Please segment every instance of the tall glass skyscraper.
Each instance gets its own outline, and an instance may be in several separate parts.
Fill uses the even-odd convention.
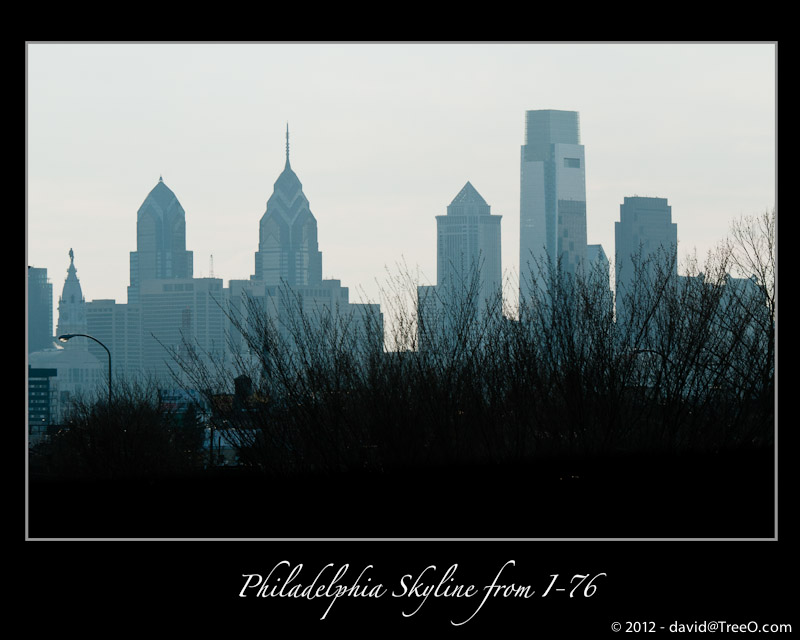
[[[437,224],[437,285],[452,292],[472,286],[473,278],[477,278],[476,301],[482,309],[487,305],[497,306],[498,312],[502,298],[501,241],[501,216],[491,214],[489,205],[468,181],[447,208],[446,215],[436,216]]]
[[[580,141],[579,113],[571,111],[549,110],[526,111],[525,144],[521,149],[520,238],[520,294],[527,297],[526,287],[533,285],[538,278],[540,265],[544,265],[548,259],[560,264],[565,273],[573,273],[586,258],[587,237],[586,220],[585,153]]]
[[[130,253],[130,284],[128,288],[128,302],[132,304],[138,303],[141,283],[146,280],[155,279],[192,278],[193,272],[193,253],[186,250],[186,230],[185,213],[176,196],[160,178],[157,184],[150,192],[137,212],[137,251]]]
[[[28,354],[52,346],[53,340],[53,286],[48,279],[47,269],[28,266],[27,272],[28,276]]]
[[[641,267],[635,267],[635,262],[640,262],[646,267],[651,278],[654,274],[655,266],[647,261],[673,259],[671,269],[672,275],[677,275],[677,224],[672,222],[671,209],[666,198],[646,197],[625,197],[620,209],[620,221],[615,222],[615,275],[617,310],[618,318],[622,317],[622,306],[625,295],[632,289],[633,279]]]
[[[267,202],[267,208],[260,221],[258,250],[255,255],[255,267],[254,280],[262,280],[268,285],[286,284],[290,286],[319,284],[322,280],[322,255],[318,248],[317,222],[309,207],[309,202],[303,192],[301,182],[290,166],[289,157],[288,126],[286,136],[286,160],[284,169],[275,182],[273,194]]]
[[[450,341],[458,340],[464,329],[462,322],[470,323],[488,318],[499,318],[502,312],[501,217],[490,213],[490,207],[469,181],[446,208],[446,215],[437,216],[437,285],[417,287],[418,350],[443,349]]]

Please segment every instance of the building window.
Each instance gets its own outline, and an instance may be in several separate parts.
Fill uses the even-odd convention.
[[[579,158],[568,158],[564,157],[564,168],[580,168],[581,164]]]

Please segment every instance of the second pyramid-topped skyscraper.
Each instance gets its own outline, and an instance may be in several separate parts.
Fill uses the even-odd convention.
[[[258,250],[255,255],[255,271],[253,279],[263,281],[268,285],[287,284],[291,286],[320,284],[322,280],[322,255],[318,247],[317,222],[309,207],[309,202],[303,192],[301,182],[290,166],[289,155],[289,134],[287,125],[286,136],[286,160],[284,170],[276,180],[273,193],[267,202],[266,210],[260,221]]]

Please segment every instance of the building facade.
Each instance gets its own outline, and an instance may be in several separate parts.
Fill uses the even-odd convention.
[[[585,260],[587,243],[586,218],[585,152],[580,140],[579,113],[571,111],[549,110],[526,111],[525,143],[521,149],[520,226],[520,296],[527,299],[529,292],[527,288],[541,283],[540,270],[550,262],[567,273],[574,273]]]
[[[625,298],[633,293],[637,280],[641,281],[655,277],[658,268],[664,266],[666,260],[670,261],[670,275],[677,276],[677,224],[672,221],[671,208],[666,198],[633,196],[625,198],[620,207],[620,220],[615,223],[615,280],[617,315],[618,319],[624,319],[623,309],[625,305]]]
[[[499,318],[502,314],[501,216],[491,214],[490,207],[471,183],[467,182],[447,207],[445,215],[436,216],[437,226],[437,282],[435,286],[418,286],[417,291],[418,350],[429,351],[437,346],[447,349],[457,334],[464,335],[467,329],[490,317]]]
[[[130,284],[128,288],[128,302],[134,304],[138,303],[141,284],[144,280],[181,278],[191,278],[193,274],[193,253],[186,250],[186,223],[184,210],[174,193],[164,183],[160,177],[158,182],[147,196],[137,212],[137,251],[130,253]]]
[[[176,278],[169,280],[146,280],[141,283],[140,297],[142,349],[142,368],[149,375],[153,375],[160,385],[174,385],[173,374],[183,374],[174,357],[187,361],[194,360],[215,367],[225,363],[227,355],[227,344],[226,339],[228,324],[225,312],[226,296],[221,278]]]
[[[113,355],[114,378],[134,379],[142,373],[142,347],[141,304],[121,304],[112,299],[99,299],[86,302],[87,332],[105,344]],[[89,351],[102,361],[106,356],[106,352],[98,345],[90,340]]]
[[[316,219],[311,211],[300,180],[290,165],[289,152],[289,135],[287,126],[286,137],[286,155],[284,169],[275,182],[273,192],[267,202],[266,210],[259,222],[259,243],[255,258],[255,270],[249,281],[231,280],[228,299],[233,315],[264,314],[288,344],[311,331],[316,331],[334,315],[341,329],[347,331],[352,337],[359,336],[359,348],[368,344],[383,349],[383,319],[379,305],[350,302],[348,288],[335,279],[322,279],[322,254],[319,248]],[[230,342],[234,350],[245,351],[245,342],[237,331],[231,331]],[[256,326],[258,320],[245,318],[246,326]]]
[[[52,345],[53,337],[53,288],[48,278],[47,269],[28,266],[27,273],[27,309],[28,353],[47,348]]]
[[[54,418],[56,403],[56,390],[49,380],[57,376],[57,370],[53,368],[34,368],[28,366],[28,406],[29,446],[35,445],[43,441],[48,434],[48,427],[54,423]]]
[[[448,291],[448,296],[464,298],[463,293],[473,289],[474,301],[482,310],[488,306],[497,311],[501,311],[502,299],[501,216],[491,214],[490,207],[469,181],[446,208],[446,215],[436,216],[437,226],[437,286]]]
[[[266,210],[260,220],[258,250],[255,255],[255,271],[252,277],[269,285],[279,285],[284,283],[290,286],[317,285],[322,279],[322,255],[318,247],[317,222],[311,211],[300,181],[289,163],[289,135],[287,126],[286,139],[286,157],[284,169],[275,182],[273,192],[267,203]]]

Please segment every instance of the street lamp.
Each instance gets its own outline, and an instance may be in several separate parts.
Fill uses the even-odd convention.
[[[108,355],[108,398],[109,406],[110,408],[112,397],[112,379],[111,356],[109,349],[99,340],[88,334],[65,334],[58,337],[58,340],[65,343],[72,338],[77,337],[83,337],[88,338],[96,342],[105,349]]]

